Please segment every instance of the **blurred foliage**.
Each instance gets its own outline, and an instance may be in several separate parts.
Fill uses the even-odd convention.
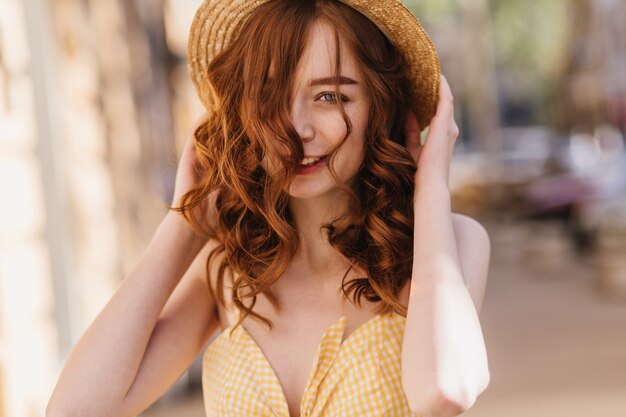
[[[427,24],[435,24],[440,21],[448,19],[455,14],[458,9],[457,0],[405,0],[403,3],[418,16],[420,20]]]
[[[491,30],[500,99],[503,110],[504,123],[537,123],[558,124],[562,110],[560,100],[562,93],[563,71],[567,63],[569,46],[568,41],[569,22],[568,7],[572,5],[570,0],[484,0],[469,1],[465,0],[406,0],[405,5],[415,13],[430,31],[438,31],[440,27],[447,27],[446,33],[438,33],[439,37],[462,39],[464,35],[462,32],[467,25],[463,25],[464,12],[466,8],[477,7],[483,4],[488,6],[487,12],[492,26]],[[451,57],[452,62],[458,58]]]
[[[531,110],[530,120],[524,121],[546,124],[559,124],[560,115],[564,109],[561,108],[563,73],[568,57],[568,18],[567,7],[570,0],[535,0],[531,2],[520,0],[491,0],[490,3],[494,37],[493,38],[497,70],[506,84],[499,87],[505,88],[503,100],[514,103],[526,103],[526,107]]]
[[[498,64],[505,66],[511,71],[522,72],[532,72],[550,76],[557,75],[564,56],[565,45],[567,32],[567,0],[535,0],[531,2],[520,0],[490,0],[493,23],[494,39]]]

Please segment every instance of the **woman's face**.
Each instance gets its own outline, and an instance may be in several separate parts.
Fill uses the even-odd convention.
[[[344,108],[352,124],[352,130],[345,143],[335,156],[334,169],[341,181],[349,185],[357,173],[364,157],[365,133],[370,103],[363,84],[362,77],[352,53],[341,38],[341,59],[339,91],[335,91],[335,87],[331,78],[334,73],[332,66],[335,55],[334,32],[329,24],[323,21],[317,21],[312,26],[307,46],[296,71],[291,113],[292,122],[302,141],[305,156],[317,157],[327,155],[334,146],[340,142],[347,132],[347,126],[340,112],[338,100],[342,95]],[[337,188],[327,168],[328,158],[325,158],[314,172],[297,174],[289,187],[288,193],[291,197],[305,199],[319,196]],[[268,160],[263,160],[262,166],[268,171]],[[269,172],[273,172],[273,164],[269,162]]]

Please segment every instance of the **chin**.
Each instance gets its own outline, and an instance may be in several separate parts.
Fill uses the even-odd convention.
[[[325,187],[319,187],[315,186],[311,187],[300,187],[292,183],[287,193],[291,198],[298,199],[311,199],[319,197],[329,193],[328,192],[332,190]]]
[[[287,193],[291,198],[305,200],[323,197],[332,199],[344,194],[344,191],[333,181],[329,174],[326,177],[317,181],[308,181],[297,178],[292,182]],[[351,186],[353,181],[356,177],[356,174],[347,180],[340,177],[341,180],[349,187]]]

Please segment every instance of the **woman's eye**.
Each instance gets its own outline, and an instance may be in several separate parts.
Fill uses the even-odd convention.
[[[335,93],[322,93],[319,98],[326,97],[331,99],[329,99],[321,100],[331,103],[336,103],[337,101],[337,94]],[[342,102],[346,102],[349,101],[348,98],[342,95],[341,96],[341,100]]]

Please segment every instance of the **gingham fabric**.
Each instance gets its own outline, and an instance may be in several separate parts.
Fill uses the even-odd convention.
[[[409,408],[401,383],[401,349],[406,318],[396,313],[392,312],[384,315],[377,315],[356,329],[342,342],[346,321],[345,315],[326,330],[322,337],[309,375],[300,406],[300,417],[416,417]],[[205,411],[207,417],[245,416],[250,417],[290,417],[287,402],[275,372],[258,345],[242,326],[238,326],[229,337],[231,327],[227,328],[212,341],[203,355],[202,378]]]

